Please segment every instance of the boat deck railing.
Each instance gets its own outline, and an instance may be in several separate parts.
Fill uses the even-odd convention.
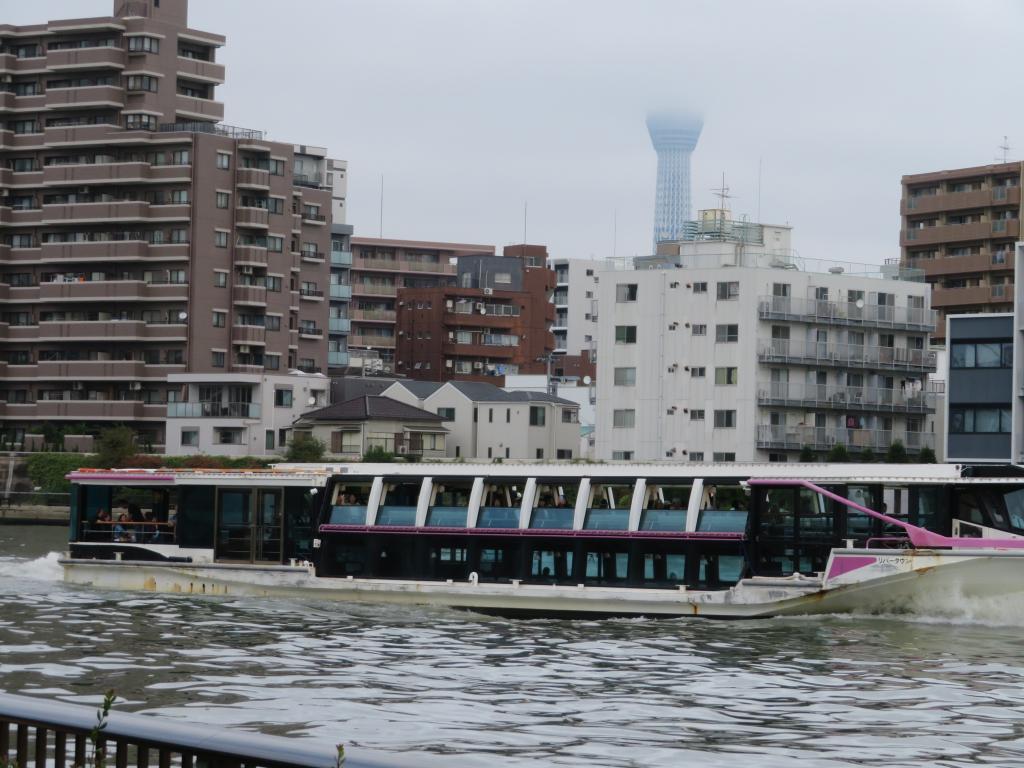
[[[337,748],[319,742],[270,736],[251,732],[236,733],[211,725],[199,726],[142,714],[110,711],[103,727],[98,729],[99,713],[93,707],[12,694],[0,694],[0,764],[29,768],[67,768],[96,765],[96,748],[102,749],[106,764],[124,768],[168,768],[172,766],[218,768],[339,768],[342,762]],[[344,761],[345,768],[382,768],[402,765],[398,762],[382,762],[348,755]]]

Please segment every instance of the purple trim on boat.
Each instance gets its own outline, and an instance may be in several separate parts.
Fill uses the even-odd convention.
[[[833,558],[832,564],[826,577],[826,582],[850,572],[877,563],[878,558],[874,556],[848,555],[838,555]]]
[[[868,508],[804,479],[785,479],[751,478],[747,483],[752,486],[787,486],[804,487],[874,518],[898,527],[906,531],[908,537],[915,548],[989,549],[1024,549],[1024,539],[991,539],[952,537],[944,536]]]
[[[462,528],[395,526],[379,526],[324,524],[319,527],[319,533],[413,533],[421,535],[466,535],[489,536],[533,536],[590,538],[652,539],[719,541],[743,541],[747,537],[742,533],[723,533],[661,531],[583,530],[533,528],[529,529],[491,528]]]

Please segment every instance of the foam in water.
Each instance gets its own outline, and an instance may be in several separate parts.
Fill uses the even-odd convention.
[[[63,578],[63,571],[58,561],[61,556],[59,552],[50,552],[46,555],[32,560],[26,560],[18,558],[0,558],[0,577],[13,578],[19,578],[49,582],[60,582]]]

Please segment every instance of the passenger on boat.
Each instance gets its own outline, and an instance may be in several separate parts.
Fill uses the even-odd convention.
[[[135,537],[134,531],[130,530],[131,522],[127,513],[122,513],[113,528],[113,540],[117,542],[135,542]]]
[[[111,516],[109,512],[102,507],[97,514],[96,523],[100,525],[109,525],[112,521]]]

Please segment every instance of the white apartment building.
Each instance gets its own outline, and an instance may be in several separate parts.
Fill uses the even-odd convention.
[[[911,454],[926,446],[935,449],[935,397],[927,388],[927,376],[936,370],[935,354],[927,349],[935,321],[928,284],[900,278],[897,266],[871,267],[806,262],[792,255],[789,228],[730,221],[725,211],[703,212],[688,241],[659,244],[659,256],[637,258],[631,268],[600,273],[596,454],[598,459],[705,461],[793,461],[804,446],[822,454],[841,444],[854,456],[865,451],[880,455],[899,439]]]
[[[555,272],[556,278],[552,301],[555,306],[555,320],[552,330],[555,340],[555,352],[571,355],[589,355],[595,348],[597,333],[597,297],[598,275],[602,268],[601,262],[593,260],[556,258],[550,257],[547,264]]]
[[[507,392],[489,383],[454,381],[443,383],[407,380],[396,382],[382,392],[382,396],[394,399],[444,417],[443,426],[447,429],[446,448],[448,457],[470,460],[520,459],[567,460],[579,457],[580,444],[579,409],[576,403],[544,393],[532,392]]]
[[[272,456],[283,453],[293,424],[301,414],[327,405],[330,380],[320,374],[307,374],[295,371],[285,375],[231,374],[214,377],[207,374],[169,374],[167,383],[180,385],[178,400],[167,404],[166,455]]]

